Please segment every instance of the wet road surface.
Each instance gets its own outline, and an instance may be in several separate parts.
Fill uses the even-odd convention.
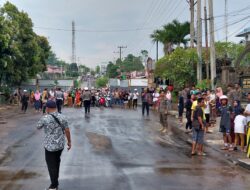
[[[150,118],[142,117],[140,111],[115,109],[102,109],[96,108],[92,110],[90,117],[85,118],[82,109],[75,109],[69,108],[63,110],[64,114],[68,117],[70,125],[72,138],[72,150],[63,152],[60,174],[60,187],[64,190],[161,190],[179,190],[183,189],[198,190],[218,189],[222,190],[245,189],[250,189],[250,173],[228,162],[223,155],[211,149],[206,149],[208,156],[204,158],[198,156],[194,157],[190,157],[190,144],[187,143],[186,136],[175,131],[166,137],[164,145],[158,142],[160,137],[156,129],[159,128],[158,117],[150,114]],[[7,152],[0,161],[0,190],[41,190],[46,188],[49,184],[49,178],[44,158],[44,150],[42,146],[42,141],[43,131],[37,131],[35,125],[40,115],[34,114],[19,115],[11,119],[5,127],[8,128],[8,133],[1,129],[1,145],[8,147]]]

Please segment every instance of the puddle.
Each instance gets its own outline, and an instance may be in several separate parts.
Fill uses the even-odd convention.
[[[86,135],[88,139],[90,144],[92,145],[95,150],[100,151],[104,151],[112,149],[112,143],[110,139],[111,138],[106,137],[106,136],[91,132],[87,132]]]
[[[163,167],[155,168],[155,171],[161,174],[165,175],[180,174],[184,175],[201,176],[205,174],[203,173],[211,173],[211,175],[215,175],[215,173],[220,176],[233,178],[237,176],[239,174],[232,168],[227,167],[221,168],[209,168],[199,167],[195,167],[189,166],[191,167]]]

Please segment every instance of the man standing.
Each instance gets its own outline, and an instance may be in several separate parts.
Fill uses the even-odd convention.
[[[151,97],[149,96],[151,96],[149,92],[149,89],[147,88],[146,87],[142,93],[141,97],[142,103],[142,115],[144,116],[145,112],[145,108],[147,112],[147,116],[149,116],[149,101]]]
[[[44,138],[45,157],[50,177],[51,183],[51,184],[47,190],[58,190],[59,182],[58,184],[59,173],[60,163],[61,159],[60,158],[65,145],[65,134],[67,139],[68,151],[71,147],[71,138],[70,131],[68,126],[68,122],[64,116],[59,113],[56,112],[56,104],[53,100],[49,100],[46,104],[46,109],[47,115],[43,116],[39,121],[36,128],[40,129],[44,128],[45,137]]]
[[[62,106],[64,98],[64,95],[62,91],[61,92],[61,88],[58,88],[55,94],[57,109],[60,114],[61,112]]]
[[[85,115],[90,113],[90,109],[91,97],[91,93],[88,88],[89,87],[85,87],[84,90],[84,91],[81,98],[84,104],[85,111]]]
[[[133,109],[135,109],[136,108],[137,110],[137,106],[139,94],[137,90],[138,89],[134,89],[134,93],[132,94],[133,102]]]
[[[29,97],[27,93],[27,90],[22,91],[24,92],[21,98],[22,108],[23,113],[26,113],[28,105]]]

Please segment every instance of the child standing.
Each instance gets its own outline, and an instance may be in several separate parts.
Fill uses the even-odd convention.
[[[230,134],[231,132],[231,121],[230,123],[232,109],[228,104],[228,100],[227,96],[223,95],[220,98],[220,102],[221,106],[219,107],[219,111],[221,115],[220,128],[220,132],[223,133],[224,147],[220,148],[223,150],[227,150],[232,151],[234,150],[232,143],[232,139]]]
[[[235,134],[235,146],[236,148],[239,142],[240,139],[241,151],[244,151],[245,142],[245,138],[246,130],[247,120],[245,116],[243,115],[244,113],[244,109],[241,109],[240,112],[240,114],[236,116],[235,120],[234,121],[235,126],[234,130]]]

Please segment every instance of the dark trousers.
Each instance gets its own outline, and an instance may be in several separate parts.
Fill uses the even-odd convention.
[[[28,102],[23,102],[22,105],[22,111],[26,112],[28,106]]]
[[[44,103],[42,104],[43,114],[45,114],[46,110],[46,103]]]
[[[57,99],[56,102],[58,112],[61,113],[62,106],[63,102],[63,100],[59,99]]]
[[[137,99],[133,99],[133,109],[136,108],[137,108]]]
[[[47,151],[45,148],[45,157],[49,173],[51,182],[51,184],[49,188],[57,188],[59,184],[58,180],[59,178],[59,172],[61,159],[60,158],[63,150],[61,150],[53,152]]]
[[[147,115],[149,115],[149,106],[148,102],[142,102],[142,114],[143,116],[145,112],[145,108],[147,112]]]
[[[187,128],[192,129],[192,125],[191,116],[191,111],[187,111],[186,114],[187,121],[186,125],[186,129],[189,129]]]
[[[84,102],[85,114],[88,113],[90,113],[90,100],[84,100]]]

